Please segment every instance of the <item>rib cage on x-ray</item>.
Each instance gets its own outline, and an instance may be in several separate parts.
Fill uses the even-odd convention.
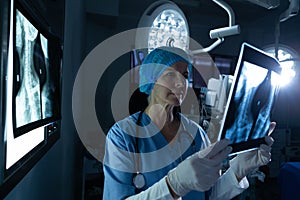
[[[50,87],[50,78],[48,73],[49,69],[47,39],[42,36],[38,31],[21,13],[17,11],[16,20],[16,52],[19,65],[20,74],[18,76],[17,80],[19,86],[15,97],[16,103],[16,128],[38,120],[46,118],[52,115],[52,104],[50,100],[53,88]]]

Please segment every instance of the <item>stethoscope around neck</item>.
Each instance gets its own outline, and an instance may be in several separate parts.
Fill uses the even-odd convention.
[[[141,111],[138,116],[138,118],[136,122],[136,128],[135,147],[135,153],[134,151],[135,157],[135,163],[136,171],[132,181],[133,181],[133,185],[134,185],[136,189],[141,189],[146,185],[146,181],[145,177],[143,173],[141,173],[140,160],[140,155],[138,143],[139,135],[139,126],[141,125],[141,121],[144,111]],[[196,152],[196,147],[194,138],[186,129],[183,123],[181,123],[183,130],[178,133],[179,134],[187,134],[191,140],[192,141],[193,151],[194,152]]]

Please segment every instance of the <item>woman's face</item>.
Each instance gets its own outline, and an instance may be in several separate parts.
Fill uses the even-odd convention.
[[[159,103],[163,105],[167,104],[177,106],[181,105],[181,104],[185,98],[187,93],[188,83],[188,64],[185,62],[177,62],[165,70],[161,76],[157,80],[153,89],[151,98],[155,98],[156,103]]]

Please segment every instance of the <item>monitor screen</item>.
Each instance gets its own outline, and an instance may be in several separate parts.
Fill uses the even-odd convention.
[[[46,31],[17,4],[14,17],[14,59],[13,64],[14,68],[13,77],[13,120],[14,136],[17,137],[25,133],[52,121],[60,118],[60,66],[61,68],[60,54],[61,50],[59,41],[52,35]]]

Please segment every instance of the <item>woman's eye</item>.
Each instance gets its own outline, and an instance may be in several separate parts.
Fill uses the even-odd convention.
[[[174,76],[174,72],[169,72],[165,75],[170,76]]]

